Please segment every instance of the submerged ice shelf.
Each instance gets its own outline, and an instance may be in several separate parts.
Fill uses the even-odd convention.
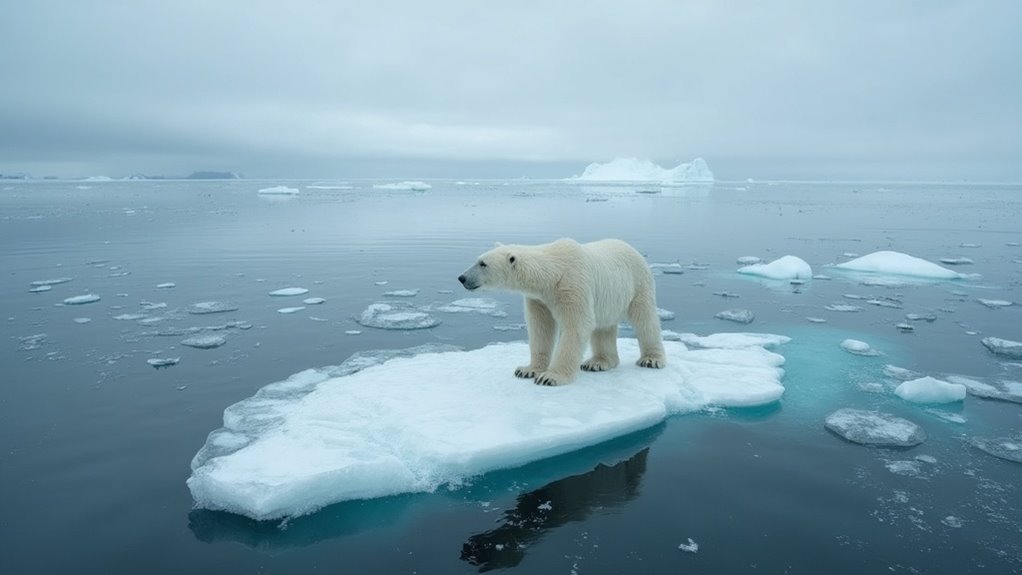
[[[665,342],[669,365],[663,370],[642,369],[625,360],[615,371],[581,374],[573,384],[551,389],[513,376],[514,363],[529,356],[527,343],[494,344],[470,352],[447,348],[355,355],[339,367],[305,371],[261,389],[256,395],[224,410],[224,427],[212,432],[193,460],[188,486],[198,507],[225,510],[261,520],[299,516],[340,501],[435,490],[493,470],[510,468],[576,450],[655,425],[670,415],[696,411],[709,406],[742,407],[770,404],[782,396],[783,357],[755,344],[784,342],[781,337],[743,335],[748,346],[727,349],[711,347],[719,338],[704,338],[705,349],[690,350],[681,342]],[[622,339],[618,343],[623,359],[638,356],[636,340]]]

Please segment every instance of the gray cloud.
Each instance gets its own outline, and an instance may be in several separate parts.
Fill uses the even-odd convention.
[[[1019,129],[1022,125],[1022,76],[1016,72],[1022,41],[1014,29],[1022,10],[1017,2],[673,2],[289,2],[16,2],[4,9],[5,34],[0,35],[0,68],[5,75],[0,97],[0,171],[112,173],[230,169],[257,176],[439,175],[569,175],[591,161],[634,155],[671,163],[702,155],[721,178],[786,177],[1021,179]]]

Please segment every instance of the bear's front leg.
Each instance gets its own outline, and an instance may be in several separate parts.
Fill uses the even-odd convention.
[[[567,309],[559,318],[560,334],[550,368],[536,377],[535,384],[549,386],[563,385],[571,382],[578,373],[587,341],[592,331],[593,322],[585,310],[577,310]]]
[[[548,368],[554,345],[554,338],[556,331],[556,323],[549,309],[541,301],[531,298],[525,298],[525,314],[529,337],[530,355],[530,365],[516,367],[515,372],[516,377],[533,379]]]

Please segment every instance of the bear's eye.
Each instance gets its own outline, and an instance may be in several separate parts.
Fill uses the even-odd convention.
[[[513,264],[516,260],[515,255],[514,257],[513,255],[509,257],[509,262]]]
[[[487,265],[484,261],[480,261],[479,264],[479,266],[484,268],[488,266]]]

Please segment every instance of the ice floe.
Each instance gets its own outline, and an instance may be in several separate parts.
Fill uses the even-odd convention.
[[[1017,463],[1022,463],[1022,437],[971,437],[967,441],[975,447],[995,457]]]
[[[428,313],[406,304],[380,302],[369,305],[355,320],[363,326],[381,329],[408,330],[431,328],[440,324],[440,320]]]
[[[193,460],[188,486],[198,507],[225,510],[262,520],[302,515],[339,501],[432,491],[443,485],[458,486],[471,477],[559,455],[653,426],[671,415],[701,410],[710,407],[745,407],[773,403],[782,396],[783,357],[762,348],[687,350],[682,343],[666,342],[668,365],[662,370],[645,370],[627,361],[611,372],[584,373],[571,385],[549,388],[513,376],[513,364],[529,354],[526,342],[492,345],[473,351],[410,350],[402,354],[357,354],[339,367],[305,371],[267,387],[224,411],[224,428],[213,431]],[[622,356],[638,356],[637,342],[622,338],[618,343]]]
[[[991,384],[967,377],[956,375],[950,375],[945,378],[951,383],[964,385],[969,395],[982,398],[1018,403],[1022,403],[1022,382],[1006,381],[1001,381],[996,384]]]
[[[32,281],[31,284],[33,286],[52,286],[61,284],[69,282],[74,279],[70,277],[61,277],[49,279]]]
[[[418,289],[401,289],[399,290],[393,290],[382,293],[385,297],[403,297],[408,298],[417,296],[420,290]]]
[[[887,413],[849,408],[842,408],[828,415],[825,420],[825,428],[852,442],[867,445],[897,447],[908,447],[920,444],[926,439],[926,433],[921,427],[910,421]]]
[[[811,279],[813,275],[811,266],[799,257],[791,255],[787,255],[767,263],[759,263],[745,266],[738,269],[738,273],[779,280],[804,279]]]
[[[269,296],[280,297],[289,297],[294,296],[303,295],[309,292],[308,288],[296,287],[289,287],[276,290],[269,292]]]
[[[323,304],[326,300],[320,297],[313,297],[309,298],[303,299],[303,303],[307,305],[318,305]]]
[[[733,309],[724,310],[715,314],[715,318],[744,324],[748,324],[754,321],[755,317],[754,313],[749,310],[737,308],[731,308]]]
[[[161,283],[156,285],[156,288],[161,289],[168,289],[176,287],[176,283],[170,282],[164,282],[166,283]]]
[[[846,339],[841,342],[840,347],[850,353],[863,356],[875,356],[879,353],[867,343],[859,340],[851,339]]]
[[[181,341],[180,343],[186,346],[201,349],[210,349],[220,347],[226,343],[226,338],[219,335],[197,335]]]
[[[657,308],[657,312],[658,318],[662,321],[667,321],[674,320],[676,316],[675,312],[661,308]]]
[[[32,287],[28,291],[31,293],[38,293],[47,292],[52,290],[52,286],[48,285],[41,285]]]
[[[975,262],[971,259],[966,257],[944,257],[939,259],[940,262],[947,265],[965,265],[972,264]]]
[[[478,313],[495,317],[506,317],[507,313],[501,308],[503,307],[498,301],[488,298],[462,298],[434,308],[438,311],[448,313]]]
[[[747,332],[733,332],[715,333],[704,337],[693,333],[679,333],[664,329],[663,334],[664,339],[670,341],[679,341],[689,346],[700,348],[729,349],[741,349],[755,347],[761,347],[770,348],[790,342],[791,338],[781,335]]]
[[[676,262],[672,263],[650,263],[649,266],[654,273],[659,273],[671,275],[677,275],[684,274],[684,267],[679,263]]]
[[[959,383],[951,383],[928,376],[903,382],[894,390],[895,394],[908,401],[915,403],[940,404],[957,402],[965,399],[967,392],[966,386]]]
[[[151,366],[158,369],[168,367],[175,365],[179,363],[181,358],[177,357],[175,358],[153,358],[147,359],[147,363]]]
[[[1013,341],[995,337],[985,337],[980,342],[994,354],[1014,359],[1022,359],[1022,342]]]
[[[858,312],[864,310],[861,306],[849,304],[830,304],[823,308],[829,311],[842,312]]]
[[[304,306],[297,306],[293,307],[287,307],[278,309],[277,312],[283,314],[294,314],[307,308]]]
[[[95,294],[85,294],[83,295],[75,296],[64,299],[63,303],[67,305],[81,305],[100,301],[100,296]]]
[[[990,299],[980,298],[976,300],[981,304],[989,308],[994,309],[1008,307],[1013,305],[1012,301],[997,299]]]
[[[372,185],[374,189],[401,191],[425,191],[431,189],[432,185],[419,181],[404,181],[396,183],[376,184]]]
[[[834,268],[847,271],[903,276],[938,280],[971,278],[976,276],[952,271],[939,265],[904,253],[893,251],[877,251],[833,266]]]
[[[218,301],[206,301],[193,304],[186,309],[187,313],[195,315],[200,315],[220,313],[237,311],[238,307],[232,304]]]
[[[296,195],[301,192],[296,188],[292,188],[284,185],[279,185],[277,186],[269,187],[258,190],[258,194],[269,195]]]
[[[762,263],[762,258],[755,256],[742,256],[737,258],[736,262],[738,265],[747,266]]]

